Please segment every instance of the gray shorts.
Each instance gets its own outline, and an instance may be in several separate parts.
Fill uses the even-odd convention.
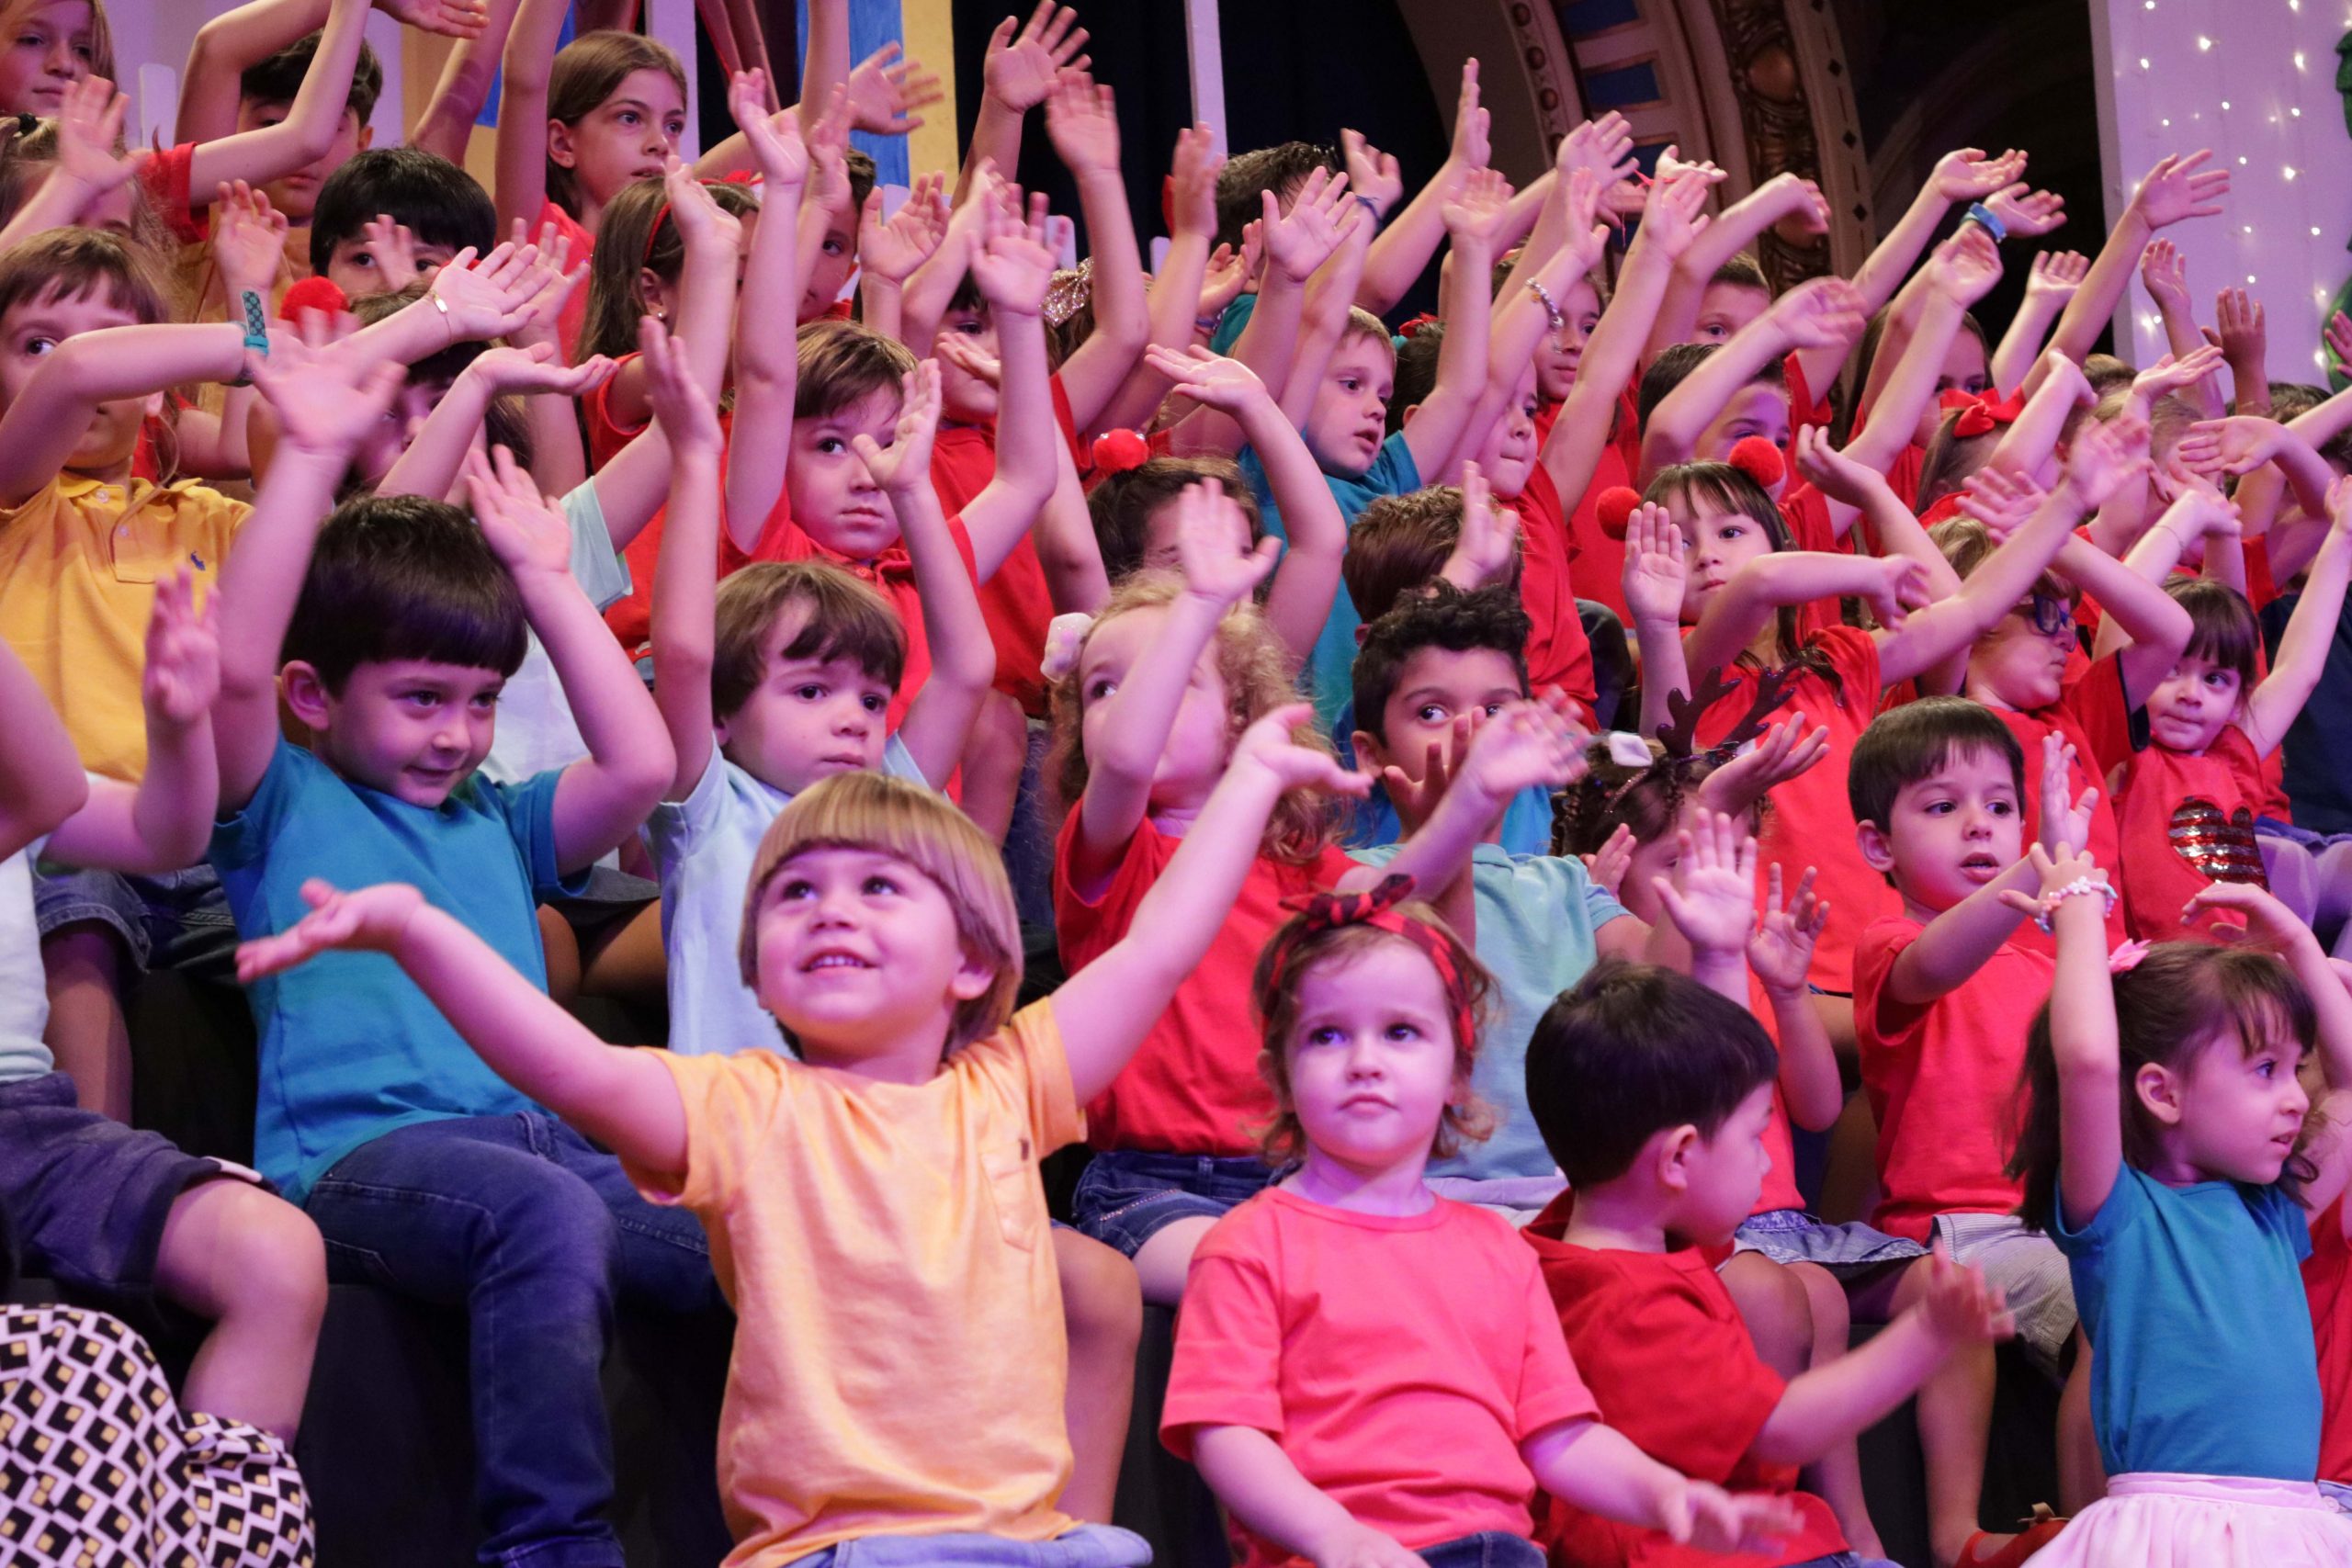
[[[1781,1209],[1751,1215],[1734,1234],[1735,1254],[1750,1251],[1760,1253],[1777,1265],[1808,1261],[1843,1277],[1924,1255],[1927,1249],[1916,1243],[1887,1235],[1860,1222],[1832,1224],[1796,1209]]]
[[[238,934],[216,871],[208,863],[157,877],[65,867],[36,868],[34,885],[36,917],[43,939],[66,927],[80,924],[102,924],[120,937],[139,970],[191,969],[226,976],[232,970]]]
[[[2016,1320],[2019,1342],[2042,1371],[2054,1378],[2060,1375],[2062,1353],[2076,1328],[2077,1315],[2067,1259],[2046,1233],[2030,1229],[2015,1215],[1988,1213],[1946,1213],[1933,1219],[1934,1234],[1945,1242],[1954,1261],[1981,1268],[1990,1284],[2006,1295]]]
[[[151,1324],[158,1316],[154,1293],[156,1263],[169,1209],[185,1190],[205,1181],[234,1176],[266,1187],[258,1175],[235,1165],[187,1154],[157,1134],[130,1127],[78,1107],[71,1077],[56,1072],[0,1085],[0,1199],[15,1224],[28,1270],[50,1277],[78,1300]]]

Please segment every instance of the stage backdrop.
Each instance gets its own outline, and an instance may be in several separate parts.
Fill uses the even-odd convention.
[[[2172,232],[2189,246],[2190,284],[2200,321],[2211,324],[2214,291],[2226,284],[2245,287],[2262,301],[2267,317],[2269,373],[2275,380],[2317,381],[2325,367],[2319,330],[2352,276],[2352,0],[2091,0],[2104,168],[2109,212],[2119,213],[2139,178],[2165,153],[2211,148],[2234,181],[2226,216],[2191,220]],[[2135,279],[2117,334],[2136,364],[2151,363],[2164,353],[2165,340],[2155,309]]]

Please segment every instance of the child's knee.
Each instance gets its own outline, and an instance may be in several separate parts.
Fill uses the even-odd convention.
[[[1815,1336],[1807,1289],[1792,1271],[1755,1252],[1737,1254],[1721,1269],[1721,1276],[1741,1314],[1760,1358],[1786,1376],[1803,1369],[1811,1361]]]
[[[265,1315],[290,1329],[315,1325],[325,1310],[327,1290],[324,1244],[315,1224],[300,1209],[257,1188],[224,1181],[207,1184],[183,1198],[201,1192],[223,1205],[218,1224],[204,1228],[209,1252],[209,1269],[222,1314]]]
[[[1081,1342],[1112,1354],[1122,1345],[1129,1356],[1141,1337],[1143,1301],[1139,1278],[1134,1266],[1115,1250],[1072,1230],[1056,1228],[1052,1233],[1068,1334],[1074,1348]]]
[[[1798,1281],[1805,1294],[1816,1345],[1844,1347],[1851,1326],[1851,1315],[1844,1290],[1835,1276],[1820,1265],[1798,1261],[1787,1266],[1787,1271]]]

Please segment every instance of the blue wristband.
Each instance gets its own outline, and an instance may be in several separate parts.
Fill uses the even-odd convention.
[[[1975,222],[1985,230],[1996,243],[2005,242],[2007,237],[2006,227],[1996,215],[1982,203],[1972,203],[1964,216],[1964,220]]]
[[[242,290],[240,296],[243,332],[243,347],[265,358],[268,356],[270,346],[266,330],[267,321],[266,310],[261,295],[253,290]],[[251,385],[250,376],[241,375],[228,385],[239,387]]]

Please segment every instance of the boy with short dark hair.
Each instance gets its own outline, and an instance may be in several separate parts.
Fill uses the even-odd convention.
[[[1527,1098],[1532,1117],[1572,1186],[1522,1233],[1538,1254],[1574,1358],[1609,1420],[1657,1461],[1731,1489],[1783,1493],[1803,1509],[1804,1529],[1766,1560],[1777,1563],[1857,1562],[1826,1503],[1795,1490],[1796,1469],[1888,1414],[1955,1350],[2004,1337],[2010,1329],[1999,1300],[1976,1271],[1933,1260],[1921,1303],[1858,1352],[1785,1382],[1764,1363],[1706,1248],[1725,1247],[1757,1202],[1769,1157],[1762,1144],[1778,1069],[1777,1051],[1747,1010],[1699,981],[1657,967],[1604,961],[1545,1012],[1527,1050]],[[1538,1530],[1555,1556],[1569,1561],[1694,1565],[1711,1560],[1650,1532],[1555,1503]]]
[[[395,147],[358,152],[322,183],[311,209],[308,253],[311,273],[334,282],[348,299],[398,288],[408,280],[387,280],[384,257],[376,254],[381,242],[365,231],[379,217],[389,218],[396,230],[406,230],[414,265],[421,269],[438,267],[469,246],[486,255],[498,243],[495,209],[488,193],[464,169],[447,160],[413,147]]]
[[[372,50],[363,41],[344,107],[326,153],[308,164],[267,184],[264,188],[272,204],[296,225],[307,225],[320,186],[356,153],[372,146],[373,128],[370,121],[382,89],[382,69]],[[286,122],[323,35],[313,32],[246,68],[240,75],[237,130],[258,130]]]
[[[240,611],[222,637],[222,692],[215,720],[223,811],[210,850],[243,934],[272,935],[300,919],[321,876],[384,877],[413,886],[544,988],[537,900],[578,886],[591,865],[631,833],[657,801],[673,763],[652,699],[570,571],[571,529],[503,453],[467,470],[474,513],[421,497],[356,500],[321,525],[356,446],[380,420],[401,375],[357,336],[324,349],[284,340],[247,365],[284,428],[280,446],[222,578]],[[348,953],[247,987],[262,1039],[256,1157],[328,1236],[341,1273],[469,1310],[484,1557],[616,1562],[609,1441],[597,1375],[617,1296],[692,1313],[718,1300],[700,1225],[639,1199],[614,1159],[546,1115],[486,1068],[415,985],[379,955]],[[503,786],[481,779],[503,682],[523,660],[527,621],[560,676],[589,755],[561,770]],[[280,698],[311,735],[307,750],[280,737]]]

